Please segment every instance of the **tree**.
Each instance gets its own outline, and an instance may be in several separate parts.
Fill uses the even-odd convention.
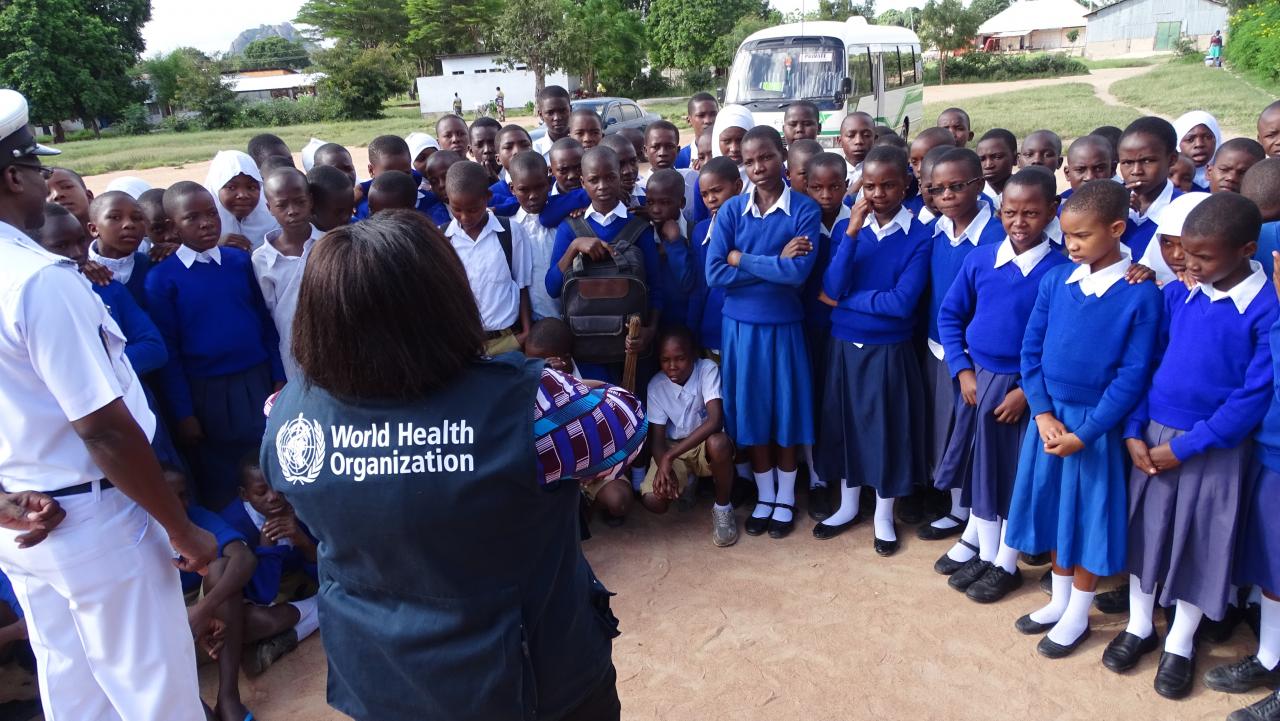
[[[145,99],[145,90],[129,75],[141,51],[141,27],[150,17],[149,3],[144,0],[99,0],[93,3],[74,0],[11,0],[0,4],[0,82],[25,94],[34,121],[54,126],[56,141],[65,139],[59,122],[71,118],[82,118],[98,135],[100,118],[117,115],[124,107]]]
[[[879,14],[875,20],[875,24],[886,26],[892,25],[902,27],[913,28],[918,21],[919,15],[919,10],[915,8],[908,8],[905,10],[889,9]]]
[[[400,45],[407,40],[409,26],[404,0],[307,0],[299,10],[294,22],[311,28],[308,35],[318,41],[325,38],[347,42],[362,48],[372,48],[382,45]]]
[[[517,2],[508,2],[494,23],[494,43],[502,61],[509,66],[524,64],[535,74],[535,91],[540,93],[545,86],[545,77],[548,72],[564,67],[564,57],[571,43],[567,35],[567,24],[562,0],[521,0]]]
[[[503,3],[499,0],[407,0],[404,5],[409,24],[407,38],[409,43],[418,44],[432,56],[446,54],[474,52],[484,48],[491,32],[490,23],[502,11]]]
[[[994,16],[1007,9],[1012,4],[1012,0],[974,0],[969,6],[969,10],[977,16],[979,25]]]
[[[339,114],[344,118],[355,120],[374,119],[382,116],[384,103],[402,87],[405,70],[404,60],[393,47],[382,45],[367,49],[353,44],[341,43],[334,48],[318,55],[317,62],[320,70],[327,75],[319,83],[319,92],[337,106]]]
[[[312,62],[306,49],[301,42],[290,40],[277,36],[271,36],[251,41],[244,49],[237,61],[240,70],[275,69],[281,68],[299,70],[310,66]]]
[[[193,48],[179,48],[167,54],[159,54],[143,61],[134,69],[142,81],[150,85],[152,94],[160,108],[163,116],[171,115],[175,108],[175,101],[181,88],[192,80],[201,64],[211,62],[209,58],[201,52]]]
[[[190,74],[180,75],[178,88],[173,101],[175,105],[199,113],[203,126],[210,129],[224,128],[232,126],[240,108],[240,103],[234,92],[224,83],[220,66],[214,61],[209,60],[204,62],[194,63]]]
[[[875,0],[819,0],[819,7],[815,17],[810,19],[822,20],[844,21],[850,17],[859,15],[865,17],[870,23],[875,17]]]
[[[582,77],[584,86],[594,88],[599,81],[609,88],[632,83],[641,73],[644,57],[644,28],[638,12],[625,8],[620,0],[565,0],[566,27],[568,34],[583,51],[566,54],[565,69]]]
[[[727,67],[737,46],[729,48],[726,38],[746,15],[761,18],[770,17],[768,3],[760,0],[652,0],[649,14],[646,20],[649,38],[650,60],[655,67],[675,67],[687,72],[704,70],[710,67]]]
[[[728,58],[727,63],[732,61],[733,54],[746,38],[757,31],[776,25],[781,24],[784,20],[777,11],[771,11],[765,18],[755,14],[747,14],[738,19],[729,32],[717,41],[716,54]]]
[[[956,51],[968,47],[974,36],[980,23],[975,13],[965,8],[961,0],[929,0],[921,12],[919,34],[925,43],[934,47],[939,51],[939,76],[941,84],[945,84],[946,58]]]

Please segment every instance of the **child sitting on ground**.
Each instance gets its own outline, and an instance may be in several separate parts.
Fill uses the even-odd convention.
[[[213,196],[220,220],[222,236],[219,241],[219,245],[229,245],[248,254],[263,243],[266,233],[278,227],[262,200],[261,186],[262,177],[256,164],[247,154],[232,150],[224,150],[216,154],[210,166],[204,187]]]
[[[713,544],[720,547],[732,546],[738,539],[738,531],[730,497],[734,475],[732,442],[724,431],[719,368],[712,360],[699,358],[691,330],[682,326],[674,326],[664,331],[658,345],[659,371],[648,384],[647,405],[651,447],[653,459],[640,490],[642,502],[649,511],[661,514],[700,477],[710,476],[714,479],[716,500],[713,509]]]
[[[529,332],[525,345],[525,353],[527,357],[544,359],[548,367],[580,378],[580,373],[573,358],[573,336],[568,324],[558,318],[544,318],[534,323]],[[537,157],[541,158],[540,154],[534,153]]]
[[[311,223],[313,212],[313,199],[306,176],[296,169],[279,169],[266,178],[264,192],[269,210],[280,225],[280,229],[267,234],[265,241],[252,255],[253,270],[279,337],[279,351],[287,380],[300,380],[300,370],[291,352],[291,330],[307,254],[312,245],[323,233]],[[376,190],[371,195],[371,204],[381,203]]]
[[[331,166],[315,165],[307,175],[307,182],[312,195],[313,207],[312,223],[321,233],[352,223],[355,204],[353,194],[354,185],[346,174]]]

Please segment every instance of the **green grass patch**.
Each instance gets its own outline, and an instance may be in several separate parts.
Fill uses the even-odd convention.
[[[1136,112],[1103,103],[1095,94],[1091,85],[1083,83],[1069,83],[1060,85],[1003,93],[961,101],[959,105],[969,113],[975,133],[980,137],[986,130],[997,127],[1005,128],[1021,139],[1037,129],[1048,128],[1067,140],[1087,134],[1097,127],[1107,125],[1123,127],[1137,117]],[[953,102],[925,103],[924,118],[934,118]]]
[[[1199,62],[1174,62],[1155,69],[1138,77],[1120,81],[1111,86],[1111,93],[1123,102],[1174,118],[1192,109],[1202,109],[1214,115],[1225,131],[1250,137],[1254,136],[1258,113],[1275,98],[1275,87],[1270,92],[1241,78],[1226,70],[1208,67]]]
[[[1080,60],[1091,70],[1117,68],[1146,67],[1168,62],[1169,56],[1149,56],[1151,57],[1095,59],[1081,58]]]

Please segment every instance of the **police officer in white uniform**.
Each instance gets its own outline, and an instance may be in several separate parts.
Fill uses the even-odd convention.
[[[175,564],[186,571],[202,569],[216,556],[214,537],[190,523],[180,502],[166,484],[148,441],[156,426],[138,380],[123,352],[124,337],[72,261],[45,251],[23,232],[42,226],[47,174],[38,157],[57,153],[37,144],[28,126],[27,102],[18,92],[0,88],[0,489],[32,512],[26,520],[0,513],[0,562],[25,613],[39,672],[41,695],[46,721],[203,721],[192,641]],[[34,526],[36,537],[19,538],[24,526]],[[38,545],[30,545],[59,520]]]

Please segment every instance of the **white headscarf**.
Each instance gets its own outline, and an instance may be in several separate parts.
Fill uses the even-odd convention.
[[[213,157],[204,186],[212,194],[221,219],[223,235],[232,234],[240,234],[247,238],[255,249],[262,245],[267,233],[278,228],[278,224],[269,212],[260,192],[259,202],[246,218],[242,220],[238,219],[222,205],[219,195],[219,190],[235,177],[242,174],[251,177],[261,185],[263,181],[257,166],[250,156],[242,152],[234,150],[222,150]]]
[[[1195,110],[1186,113],[1175,120],[1173,124],[1177,138],[1178,148],[1175,149],[1180,152],[1180,144],[1185,136],[1198,125],[1205,125],[1215,138],[1215,154],[1217,149],[1223,142],[1220,128],[1218,122],[1214,116],[1204,111]],[[1196,167],[1194,182],[1199,186],[1208,187],[1209,183],[1207,179],[1207,165],[1212,163],[1212,155],[1205,166]]]
[[[419,132],[412,132],[405,139],[409,147],[411,161],[416,160],[419,154],[424,150],[428,148],[440,149],[439,143],[435,137],[425,133]]]
[[[720,109],[713,126],[711,142],[711,149],[712,157],[719,157],[723,155],[720,150],[719,138],[724,131],[732,127],[742,128],[745,132],[750,130],[756,125],[752,112],[742,105],[734,104],[729,104]]]
[[[317,150],[321,147],[328,144],[329,142],[312,137],[308,143],[301,149],[301,156],[304,172],[309,172],[314,166],[314,157]]]
[[[136,200],[145,192],[153,188],[151,184],[140,178],[132,176],[122,176],[110,182],[106,188],[106,192],[118,191],[125,192]]]
[[[1202,192],[1192,192],[1183,194],[1175,198],[1160,211],[1157,219],[1156,237],[1147,245],[1143,257],[1137,262],[1150,268],[1155,272],[1157,281],[1162,285],[1176,279],[1175,275],[1163,259],[1158,236],[1163,235],[1178,237],[1182,235],[1184,223],[1193,209],[1210,196]]]

